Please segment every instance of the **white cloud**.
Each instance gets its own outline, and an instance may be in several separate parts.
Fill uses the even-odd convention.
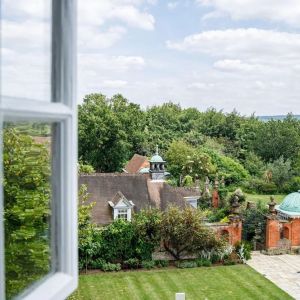
[[[223,59],[225,60],[220,60],[216,61],[213,65],[215,68],[223,71],[234,72],[238,71],[245,72],[258,71],[262,71],[264,67],[264,66],[256,64],[253,64],[245,63],[238,59]]]
[[[271,68],[277,68],[281,73],[283,68],[287,68],[291,71],[300,64],[300,34],[258,29],[253,28],[247,29],[235,29],[206,31],[201,33],[188,36],[179,42],[174,42],[168,41],[167,45],[170,49],[174,49],[186,52],[197,53],[217,59],[214,63],[214,67],[225,70],[234,71],[262,71]]]
[[[103,49],[111,47],[121,40],[126,33],[127,33],[127,29],[121,26],[113,26],[109,28],[105,31],[101,31],[97,28],[92,26],[85,26],[83,25],[78,28],[79,33],[78,34],[78,47],[80,52],[85,52]]]
[[[249,114],[256,111],[261,114],[273,114],[286,113],[291,111],[295,113],[299,112],[296,99],[299,99],[300,87],[297,83],[300,79],[300,34],[252,28],[246,29],[235,29],[206,31],[188,36],[180,41],[168,41],[167,45],[170,49],[174,49],[195,57],[194,61],[198,61],[206,64],[200,67],[198,73],[190,70],[191,75],[186,78],[186,92],[178,90],[173,92],[180,94],[182,98],[187,99],[185,103],[192,105],[193,101],[200,101],[197,105],[212,106],[223,108],[227,111],[236,108],[240,111]]]
[[[154,28],[155,20],[153,16],[147,12],[142,11],[139,6],[143,1],[127,0],[103,0],[99,1],[91,0],[79,0],[79,24],[82,24],[92,26],[98,26],[103,24],[109,20],[116,20],[121,21],[130,26],[140,28],[146,30],[153,30]]]
[[[168,9],[172,10],[176,8],[179,4],[179,2],[175,1],[177,2],[168,2],[167,5]]]
[[[218,17],[225,14],[229,16],[235,20],[244,20],[259,19],[271,21],[276,22],[282,22],[293,26],[300,27],[300,0],[231,0],[195,0],[198,4],[212,7],[217,14],[213,15],[209,12],[209,17]]]
[[[100,86],[99,88],[101,89],[102,88],[106,88],[119,89],[125,87],[128,83],[127,81],[121,80],[104,80]]]

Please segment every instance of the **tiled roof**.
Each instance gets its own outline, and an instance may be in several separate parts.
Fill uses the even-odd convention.
[[[147,157],[136,154],[135,154],[125,167],[126,172],[132,174],[139,173],[139,170],[143,168],[149,168],[150,166],[149,162]]]
[[[164,182],[156,182],[151,180],[149,176],[137,174],[129,174],[123,173],[121,174],[112,173],[108,174],[81,175],[79,178],[79,185],[86,184],[90,195],[90,202],[96,202],[92,212],[93,221],[99,224],[107,224],[112,222],[112,210],[108,202],[116,201],[116,195],[120,195],[120,192],[127,199],[131,200],[134,204],[134,210],[137,211],[151,207],[165,210],[170,205],[175,205],[181,207],[183,207],[187,204],[183,197],[195,195],[199,195],[199,191],[196,189],[175,188]]]

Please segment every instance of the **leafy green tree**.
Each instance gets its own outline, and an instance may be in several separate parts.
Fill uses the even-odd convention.
[[[298,155],[300,148],[300,133],[299,121],[295,120],[291,115],[282,121],[278,120],[272,120],[261,124],[257,129],[255,138],[252,143],[251,149],[258,155],[262,158],[267,162],[275,161],[281,157],[285,160],[294,158]]]
[[[272,181],[276,184],[279,189],[281,189],[286,182],[288,182],[291,178],[293,174],[292,173],[291,161],[288,159],[289,160],[285,160],[283,159],[285,158],[281,157],[280,158],[271,163],[267,164],[267,169],[269,172],[271,176]]]
[[[200,150],[193,147],[189,145],[183,141],[173,141],[170,146],[166,154],[166,158],[168,163],[168,169],[171,174],[176,178],[188,175],[195,179],[198,178],[203,178],[206,176],[215,172],[215,168],[211,161],[211,159],[209,155],[200,151]]]
[[[21,134],[13,128],[4,129],[3,136],[3,154],[4,176],[3,184],[5,204],[4,212],[5,226],[5,252],[6,290],[8,299],[15,296],[24,289],[50,272],[50,261],[51,259],[49,246],[50,242],[49,224],[50,210],[50,200],[51,196],[50,187],[50,161],[49,152],[46,146],[34,142],[32,137],[23,133]]]
[[[245,168],[249,173],[251,175],[258,177],[262,177],[263,174],[266,168],[266,166],[265,164],[255,153],[251,152],[247,152],[244,159],[243,164]]]
[[[204,216],[201,210],[199,210],[189,207],[182,209],[175,207],[170,207],[163,215],[161,226],[162,238],[166,251],[170,253],[175,259],[180,259],[185,254],[193,254],[198,253],[203,250],[216,250],[222,247],[222,241],[217,238],[214,232],[204,225],[203,220]]]
[[[249,174],[242,165],[238,161],[234,159],[218,153],[213,150],[205,148],[201,148],[201,152],[202,151],[210,156],[213,164],[216,166],[218,175],[224,178],[227,184],[238,184],[250,178]]]
[[[110,99],[101,94],[92,94],[85,97],[83,104],[79,105],[78,112],[79,121],[78,125],[79,149],[79,159],[85,161],[93,166],[98,172],[109,172],[120,171],[127,160],[135,153],[140,153],[142,148],[143,140],[143,136],[142,132],[144,127],[143,114],[138,105],[130,103],[119,94]]]

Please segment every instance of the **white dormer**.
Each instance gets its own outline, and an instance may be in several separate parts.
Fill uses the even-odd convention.
[[[113,200],[108,202],[109,204],[113,209],[113,218],[114,220],[119,219],[123,219],[129,221],[131,221],[132,214],[132,210],[134,206],[134,204],[131,200],[127,200],[127,198],[120,192],[118,192],[113,199]]]

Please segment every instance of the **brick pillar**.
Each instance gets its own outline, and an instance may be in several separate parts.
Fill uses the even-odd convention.
[[[238,242],[241,242],[242,238],[242,222],[239,220],[236,221],[230,224],[231,230],[230,229],[231,240],[231,244],[234,245]]]
[[[266,232],[266,250],[276,248],[280,239],[280,223],[278,220],[270,218],[267,219]]]

